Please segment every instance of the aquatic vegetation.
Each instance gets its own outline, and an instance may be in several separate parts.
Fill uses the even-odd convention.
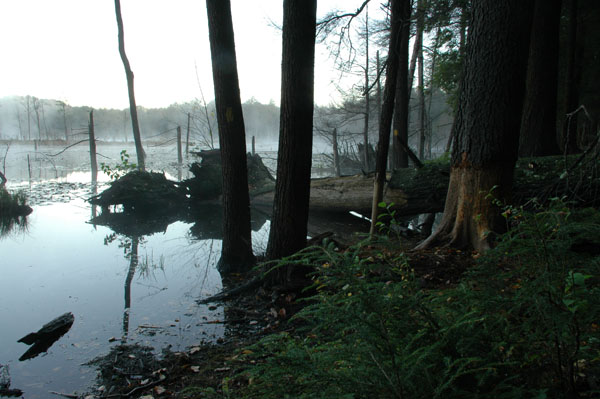
[[[27,223],[26,216],[32,212],[32,210],[27,204],[27,198],[24,192],[11,193],[3,187],[0,187],[0,237],[5,236],[16,228],[22,230],[26,229]]]

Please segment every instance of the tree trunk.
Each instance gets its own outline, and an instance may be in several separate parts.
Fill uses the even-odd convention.
[[[499,213],[488,195],[492,190],[496,198],[507,201],[511,192],[514,168],[517,157],[518,145],[531,19],[531,3],[514,0],[480,0],[473,3],[473,18],[466,51],[465,67],[462,79],[452,156],[450,181],[442,220],[435,233],[418,247],[422,248],[442,244],[448,244],[459,247],[472,247],[479,251],[489,248],[493,232],[500,231],[502,226]]]
[[[338,143],[337,132],[337,128],[334,128],[333,131],[332,135],[333,151],[333,159],[335,174],[336,178],[341,176],[340,162],[339,158]]]
[[[560,153],[557,141],[557,128],[556,124],[558,75],[559,26],[562,0],[536,0],[531,32],[525,99],[521,124],[519,155],[523,157],[542,156],[551,155]]]
[[[120,0],[115,0],[115,8],[118,30],[119,51],[124,67],[126,75],[128,90],[129,102],[133,133],[136,150],[138,166],[138,170],[145,171],[145,154],[142,146],[140,129],[138,120],[137,109],[134,90],[134,75],[132,71],[125,51],[123,23],[121,13]]]
[[[397,85],[402,46],[400,35],[401,30],[404,23],[402,10],[406,5],[407,0],[391,0],[391,34],[389,43],[388,58],[386,70],[386,78],[381,109],[379,127],[379,138],[377,146],[376,166],[372,205],[370,235],[375,234],[379,210],[378,204],[382,201],[385,182],[386,180],[386,169],[389,146],[389,134],[392,123],[392,119],[394,110],[394,102],[397,91]]]
[[[397,77],[394,113],[393,118],[393,139],[394,161],[394,168],[407,168],[409,159],[408,155],[400,141],[407,145],[408,143],[408,130],[409,96],[408,77],[408,67],[410,28],[411,0],[401,0],[401,21],[399,59],[399,67]]]
[[[186,159],[189,155],[189,147],[190,131],[191,113],[188,112],[187,117],[187,121],[186,138],[186,142],[185,151]]]
[[[417,88],[419,104],[419,145],[418,149],[419,153],[419,160],[424,161],[426,132],[425,119],[425,104],[424,81],[424,72],[423,41],[424,19],[425,5],[425,0],[419,0],[417,5],[418,9],[417,22],[416,26],[417,32],[417,37],[416,42],[420,43],[417,48],[418,68],[418,88]]]
[[[97,181],[97,175],[98,173],[96,147],[94,125],[93,110],[91,110],[89,116],[89,144],[90,152],[91,172],[91,176],[92,184],[95,184]]]
[[[364,68],[365,88],[364,92],[365,98],[365,109],[364,114],[363,137],[364,144],[363,163],[364,172],[369,172],[369,150],[368,152],[369,144],[369,122],[370,104],[369,61],[369,30],[368,9],[367,9],[365,25],[365,70]]]
[[[181,126],[177,126],[176,133],[177,131],[177,147],[178,163],[180,166],[183,162],[182,149],[182,143],[181,130]]]
[[[280,119],[280,132],[275,197],[267,253],[268,259],[275,259],[292,254],[306,246],[309,204],[312,149],[312,133],[314,90],[314,65],[316,22],[316,0],[284,0],[283,7],[282,56],[282,79]],[[281,270],[274,279],[283,283],[287,278],[287,270]]]
[[[240,97],[231,10],[229,0],[206,0],[208,19],[217,120],[218,124],[222,170],[223,192],[223,227],[224,234],[221,259],[219,263],[219,269],[222,273],[246,271],[254,264],[255,260],[252,251],[248,183],[245,135],[245,128]]]

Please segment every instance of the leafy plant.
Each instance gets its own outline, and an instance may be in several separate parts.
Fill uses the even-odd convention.
[[[104,162],[100,164],[101,170],[110,177],[111,180],[117,180],[124,175],[138,168],[135,163],[130,163],[129,160],[130,155],[128,154],[126,150],[122,150],[120,153],[121,162],[112,167]]]
[[[375,223],[380,233],[389,237],[394,237],[398,239],[401,237],[402,226],[400,222],[396,219],[396,210],[393,209],[396,204],[393,202],[389,203],[381,202],[377,204],[382,210],[378,216],[378,221]]]

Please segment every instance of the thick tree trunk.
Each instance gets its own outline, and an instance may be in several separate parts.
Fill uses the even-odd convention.
[[[422,162],[425,158],[425,151],[426,129],[425,115],[426,115],[425,106],[424,75],[423,39],[425,5],[423,0],[419,0],[418,3],[417,30],[417,37],[416,42],[420,43],[417,49],[418,63],[418,88],[417,88],[419,104],[419,145],[418,150],[419,154],[419,158]]]
[[[407,168],[409,158],[408,154],[404,149],[408,142],[408,134],[409,94],[411,87],[408,87],[408,67],[410,28],[411,4],[411,0],[399,0],[401,4],[401,20],[399,57],[399,63],[397,77],[394,113],[393,120],[393,148],[394,168]]]
[[[268,259],[277,259],[296,252],[306,246],[308,212],[309,208],[310,180],[312,153],[312,132],[314,88],[314,65],[316,22],[316,0],[284,0],[283,8],[282,57],[282,88],[280,118],[280,132],[275,196],[267,253]],[[279,282],[285,282],[287,271],[283,270],[274,278]]]
[[[211,50],[216,109],[218,125],[222,168],[223,196],[222,194],[224,233],[221,259],[219,263],[219,269],[222,273],[244,271],[253,265],[255,260],[252,251],[248,183],[245,136],[245,130],[239,88],[231,12],[229,0],[206,0],[209,29],[209,38]]]
[[[442,220],[435,233],[419,246],[420,248],[441,244],[448,244],[463,247],[471,246],[481,252],[490,246],[491,233],[501,230],[502,226],[496,209],[488,195],[493,189],[497,199],[507,200],[511,194],[513,171],[517,156],[519,134],[531,19],[532,3],[519,0],[479,0],[473,3],[473,18],[466,51],[465,68],[462,79],[452,156],[450,181]]]
[[[379,124],[379,140],[377,145],[376,164],[376,168],[372,200],[371,221],[370,235],[375,234],[376,230],[375,226],[378,218],[379,212],[378,204],[382,201],[386,176],[387,157],[388,157],[390,129],[392,125],[392,120],[394,108],[394,102],[397,90],[396,87],[400,60],[401,42],[400,37],[402,25],[402,13],[403,5],[408,0],[391,0],[391,34],[390,38],[386,71],[386,79],[383,96],[383,102],[381,108]]]
[[[552,155],[560,153],[557,140],[557,128],[556,121],[557,104],[559,31],[561,4],[563,0],[536,0],[532,26],[527,75],[526,91],[521,128],[519,155],[524,157]]]
[[[132,71],[125,51],[123,23],[121,13],[120,0],[115,0],[115,8],[118,30],[119,51],[124,67],[126,75],[128,90],[131,117],[133,133],[136,150],[138,166],[138,170],[145,171],[145,155],[142,144],[135,97],[134,86],[134,75]]]

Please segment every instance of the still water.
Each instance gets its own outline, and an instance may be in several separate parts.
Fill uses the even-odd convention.
[[[207,230],[209,214],[201,223],[175,222],[164,226],[158,233],[127,236],[104,226],[90,224],[94,209],[84,200],[92,194],[91,185],[74,181],[74,175],[55,181],[42,181],[26,187],[34,212],[28,217],[26,227],[16,227],[0,240],[0,364],[9,364],[12,389],[23,389],[25,398],[47,398],[50,391],[67,392],[81,392],[94,381],[96,370],[85,363],[110,351],[110,347],[124,343],[138,343],[154,347],[156,352],[169,346],[174,352],[204,341],[213,341],[224,335],[223,309],[196,304],[195,300],[218,292],[221,288],[221,280],[216,268],[221,247],[218,232]],[[17,360],[30,347],[16,341],[65,312],[72,312],[75,318],[73,326],[47,352],[29,360]],[[266,222],[253,233],[259,243],[269,226]]]

